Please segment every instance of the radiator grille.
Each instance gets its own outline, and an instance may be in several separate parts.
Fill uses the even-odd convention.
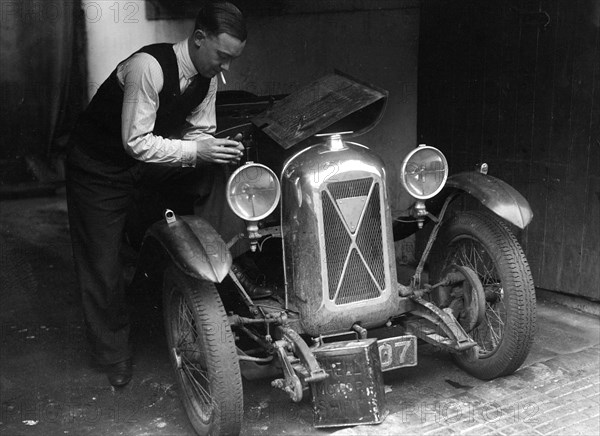
[[[327,187],[331,194],[334,200],[338,200],[344,198],[368,195],[372,182],[372,178],[364,178],[350,181],[338,182],[329,183]]]
[[[380,287],[384,289],[385,283],[385,271],[383,263],[383,245],[381,223],[381,215],[379,185],[376,183],[370,200],[367,205],[364,217],[358,232],[356,240],[358,247]]]
[[[343,272],[345,262],[352,243],[352,239],[345,228],[340,215],[337,211],[329,195],[325,192],[322,193],[325,236],[326,259],[329,287],[329,299],[333,300]]]
[[[326,261],[329,290],[329,298],[339,305],[378,297],[385,286],[385,270],[383,262],[383,250],[380,194],[378,183],[373,183],[372,177],[349,181],[330,183],[322,193]],[[335,203],[349,198],[358,200],[355,204],[363,206],[343,212]],[[345,226],[343,222],[357,221],[363,215],[357,227]],[[357,216],[348,217],[343,214],[353,214]]]
[[[378,297],[380,293],[379,289],[369,274],[365,265],[358,253],[356,249],[352,249],[345,274],[342,281],[338,295],[335,299],[335,303],[339,305]]]

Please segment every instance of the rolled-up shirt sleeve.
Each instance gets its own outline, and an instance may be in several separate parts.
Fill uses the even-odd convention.
[[[166,138],[153,134],[159,103],[158,95],[162,89],[164,80],[162,70],[157,60],[151,55],[144,53],[137,53],[119,65],[117,75],[124,93],[121,122],[122,141],[126,152],[134,158],[144,162],[186,166],[196,166],[196,145],[192,137],[180,139]]]

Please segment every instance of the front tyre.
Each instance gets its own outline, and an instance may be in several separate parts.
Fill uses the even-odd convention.
[[[467,353],[452,354],[458,366],[475,377],[486,380],[510,374],[517,370],[527,357],[534,338],[536,319],[536,309],[535,290],[528,263],[521,247],[513,234],[505,224],[490,213],[483,211],[458,212],[443,225],[433,249],[431,267],[432,283],[436,283],[453,264],[462,265],[475,271],[484,288],[485,300],[485,314],[481,322],[475,328],[468,332],[480,347],[476,357]]]
[[[174,367],[183,405],[190,421],[198,435],[236,435],[240,432],[243,413],[243,399],[242,382],[234,338],[220,297],[213,283],[195,279],[185,275],[174,266],[166,270],[163,288],[164,312],[167,339],[171,361]]]

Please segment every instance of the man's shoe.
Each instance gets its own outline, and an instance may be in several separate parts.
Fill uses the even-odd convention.
[[[121,387],[126,385],[131,380],[133,371],[131,359],[128,359],[108,366],[106,371],[110,384],[115,387]]]
[[[272,290],[266,287],[259,285],[250,279],[239,266],[234,263],[231,267],[231,270],[246,292],[252,299],[257,299],[269,297],[273,294]]]

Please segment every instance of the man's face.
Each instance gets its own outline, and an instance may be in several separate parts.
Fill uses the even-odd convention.
[[[195,67],[200,75],[207,78],[212,78],[220,72],[229,70],[232,61],[236,58],[240,56],[245,46],[245,41],[242,41],[226,33],[221,33],[217,35],[208,34],[200,30],[196,30],[192,36],[193,42],[190,49],[190,56]]]

